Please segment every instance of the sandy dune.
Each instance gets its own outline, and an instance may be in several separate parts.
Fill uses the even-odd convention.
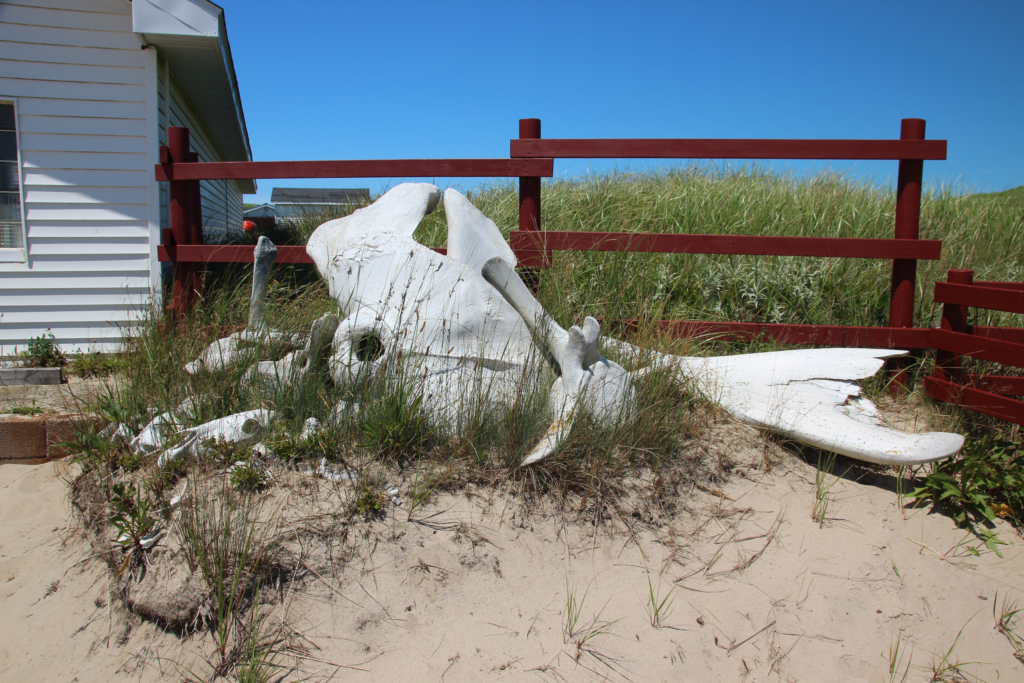
[[[440,497],[412,517],[401,507],[379,522],[353,524],[335,543],[303,546],[302,578],[285,586],[266,608],[272,622],[289,626],[291,652],[278,657],[283,680],[426,681],[534,680],[731,681],[889,681],[889,646],[902,638],[911,667],[907,681],[927,681],[955,642],[947,663],[966,662],[955,680],[1024,681],[1024,669],[1006,638],[992,627],[995,596],[1024,600],[1024,557],[1014,530],[1000,524],[1004,558],[984,549],[977,558],[966,547],[981,545],[940,514],[898,509],[891,478],[856,468],[833,489],[835,497],[823,528],[812,522],[814,468],[791,455],[768,473],[742,465],[721,489],[694,490],[686,511],[669,520],[640,520],[646,530],[633,533],[617,522],[582,527],[482,488]],[[43,466],[0,466],[0,630],[0,681],[180,680],[176,661],[205,672],[199,654],[210,646],[201,635],[184,641],[109,604],[106,569],[72,533],[59,463]],[[649,623],[649,581],[673,602],[659,629]],[[579,609],[578,634],[566,638],[567,593],[574,593]],[[339,484],[317,481],[317,499],[329,505]],[[308,487],[296,487],[280,495],[309,495]]]

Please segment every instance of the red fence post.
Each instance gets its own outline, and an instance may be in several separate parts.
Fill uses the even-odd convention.
[[[961,357],[949,351],[938,350],[936,357],[935,377],[954,382],[962,383],[964,378]],[[967,331],[968,306],[945,303],[943,307],[940,328],[962,333]],[[973,284],[973,270],[949,269],[947,275],[947,282],[968,285]]]
[[[173,180],[169,182],[170,208],[169,213],[171,234],[175,245],[191,244],[191,198],[190,181]],[[172,301],[169,308],[176,313],[183,313],[190,308],[194,282],[194,265],[185,263],[173,262],[173,286]],[[173,163],[184,163],[190,161],[189,138],[189,129],[184,127],[168,127],[167,132],[168,150],[173,170]]]
[[[541,230],[541,177],[519,177],[519,195],[520,199],[519,218],[519,230]],[[519,119],[519,139],[541,139],[541,119]]]
[[[520,205],[519,210],[519,231],[538,231],[542,230],[541,215],[541,176],[519,176]],[[520,274],[530,288],[536,290],[539,283],[539,274],[538,267],[549,267],[551,251],[538,251],[536,246],[532,246],[527,251],[516,253],[521,265]],[[541,119],[519,119],[519,139],[541,139]]]
[[[189,219],[189,244],[204,245],[201,192],[200,180],[188,180],[189,190],[189,206],[190,210]],[[191,286],[194,292],[202,293],[206,266],[204,264],[199,266],[193,266]],[[189,156],[189,161],[195,163],[199,162],[198,153],[192,152]]]
[[[902,159],[899,163],[894,238],[899,239],[918,239],[919,235],[921,187],[923,172],[923,160]],[[893,259],[889,320],[889,327],[912,327],[916,284],[916,259]],[[900,140],[924,140],[926,120],[912,118],[901,120]],[[894,379],[897,385],[904,387],[910,382],[905,369],[906,359],[898,359],[894,364]]]

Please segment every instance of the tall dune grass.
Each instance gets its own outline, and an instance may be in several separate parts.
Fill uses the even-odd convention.
[[[847,325],[887,325],[891,261],[876,259],[830,259],[795,257],[554,252],[553,267],[541,273],[540,301],[564,322],[588,315],[606,319],[633,318],[649,315],[663,318]],[[729,171],[695,166],[685,170],[661,173],[618,173],[552,182],[544,185],[542,199],[543,229],[563,231],[597,231],[833,237],[891,238],[894,230],[895,193],[889,188],[828,172],[802,179],[753,167]],[[1024,194],[1016,192],[974,196],[952,186],[926,191],[922,199],[920,238],[944,240],[940,261],[919,261],[914,325],[929,327],[938,320],[942,307],[932,302],[932,285],[951,268],[973,268],[978,280],[1024,281]],[[518,224],[518,194],[513,184],[488,187],[471,195],[473,200],[506,234]],[[422,224],[416,236],[429,246],[443,246],[446,232],[442,206]],[[1005,314],[983,314],[979,324],[1024,325],[1024,321]]]

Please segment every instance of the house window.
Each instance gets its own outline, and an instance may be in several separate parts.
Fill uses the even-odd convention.
[[[23,248],[22,212],[22,203],[20,181],[20,171],[15,110],[14,104],[9,102],[0,102],[0,248]]]

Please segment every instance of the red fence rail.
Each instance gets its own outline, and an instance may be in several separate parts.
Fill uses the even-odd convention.
[[[244,263],[253,261],[252,248],[236,245],[205,245],[203,241],[199,185],[200,180],[275,178],[356,178],[517,177],[535,177],[538,196],[541,177],[553,176],[553,159],[430,159],[245,162],[198,162],[195,154],[190,152],[189,129],[171,126],[168,130],[168,145],[160,148],[160,163],[155,168],[155,180],[170,182],[170,229],[162,231],[162,243],[158,248],[158,259],[174,265],[172,302],[168,308],[175,314],[189,309],[202,288],[201,267],[209,263]],[[277,262],[299,264],[313,263],[302,246],[279,246]]]
[[[512,245],[542,249],[540,258],[533,256],[525,265],[546,266],[550,261],[550,250],[578,250],[757,255],[820,256],[851,258],[889,258],[893,260],[889,318],[889,328],[912,328],[917,259],[939,259],[942,242],[919,240],[920,198],[924,160],[945,160],[948,144],[943,140],[925,140],[925,121],[921,119],[902,119],[900,140],[589,139],[541,139],[539,119],[520,120],[520,138],[509,141],[511,158],[627,158],[899,160],[894,240],[866,240],[854,238],[800,238],[745,236],[662,235],[627,233],[565,232],[553,233],[541,230],[540,197],[535,200],[537,208],[529,221],[522,218],[523,189],[521,193],[520,230],[512,233]],[[765,333],[781,342],[801,333],[784,326],[765,328]],[[825,339],[862,338],[852,331],[837,327]],[[692,328],[698,321],[674,321],[680,329]],[[907,375],[900,369],[895,376],[900,384],[908,383]]]
[[[931,330],[931,343],[938,350],[935,374],[925,379],[925,390],[931,398],[963,406],[974,411],[1019,424],[1024,424],[1024,402],[1008,397],[1024,395],[1024,377],[965,374],[961,357],[966,356],[1024,369],[1024,344],[972,333],[979,329],[967,326],[968,306],[1024,314],[1024,283],[973,282],[973,270],[949,270],[946,281],[935,283],[935,300],[944,304],[940,329]],[[1010,328],[983,328],[989,330],[1023,331]]]

